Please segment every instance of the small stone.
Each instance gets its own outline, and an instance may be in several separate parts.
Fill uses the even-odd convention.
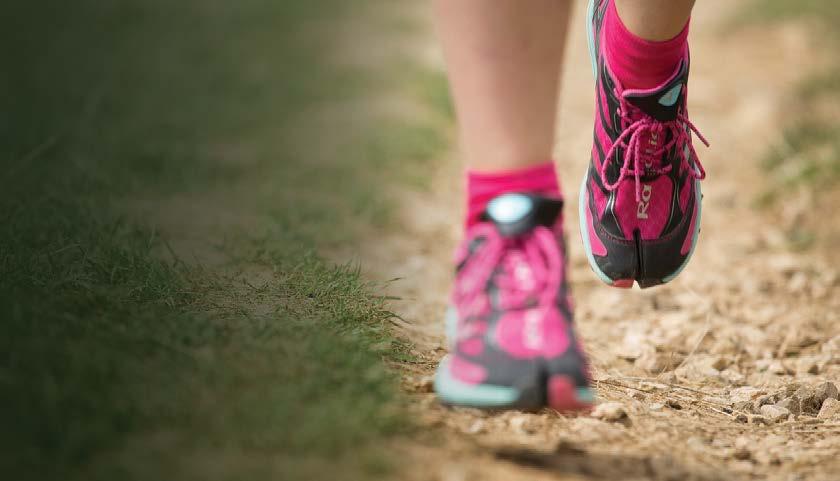
[[[765,393],[763,390],[752,387],[747,386],[733,389],[728,393],[733,403],[747,401],[751,402],[752,400]]]
[[[664,404],[660,403],[652,403],[651,405],[650,403],[649,409],[652,411],[659,411],[663,409],[664,408]]]
[[[681,363],[684,357],[677,353],[661,353],[657,352],[653,349],[649,349],[645,351],[635,360],[634,365],[637,367],[652,373],[659,374],[667,371],[671,371]]]
[[[802,383],[794,382],[787,384],[784,388],[784,392],[778,393],[779,397],[779,400],[785,397],[791,397],[802,387]]]
[[[773,394],[768,395],[764,395],[759,397],[753,401],[751,411],[756,413],[760,412],[761,408],[766,405],[770,405],[775,404],[779,399],[778,395]]]
[[[824,401],[829,398],[838,399],[840,395],[836,386],[830,382],[824,382],[814,387],[804,386],[796,392],[797,397],[801,400],[801,409],[803,413],[814,415],[818,414]]]
[[[664,404],[670,408],[677,410],[681,410],[682,409],[682,405],[677,401],[672,399],[668,399]]]
[[[623,404],[616,402],[607,402],[596,406],[592,413],[592,417],[609,422],[624,422],[629,419],[628,415]]]
[[[557,442],[554,448],[553,452],[559,454],[572,455],[583,455],[587,452],[583,448],[571,441],[567,439],[562,439]]]
[[[746,460],[750,459],[752,455],[749,446],[752,444],[749,439],[742,436],[736,439],[734,445],[733,458],[740,460]]]
[[[776,375],[783,375],[788,374],[788,371],[781,361],[773,361],[768,365],[767,370],[769,372]]]
[[[805,273],[799,271],[794,274],[791,278],[789,284],[789,289],[795,292],[800,292],[806,287],[808,283],[808,279]]]
[[[738,413],[734,418],[736,422],[741,423],[746,423],[749,421],[749,417],[745,414],[741,413]]]
[[[428,376],[423,376],[416,379],[414,383],[415,392],[422,393],[430,393],[434,391],[434,378],[433,374]]]
[[[468,428],[467,428],[466,432],[473,435],[483,433],[486,429],[484,421],[479,419],[472,422]]]
[[[643,381],[638,386],[646,392],[662,391],[665,390],[669,390],[670,386],[667,385],[660,382]]]
[[[705,401],[722,406],[729,406],[729,403],[730,404],[726,398],[717,396],[706,396],[702,399]]]
[[[840,401],[833,398],[827,398],[823,403],[817,417],[818,418],[823,420],[840,418]]]
[[[830,398],[836,399],[840,400],[840,392],[837,387],[833,383],[829,382],[824,382],[816,386],[815,391],[818,397],[820,397],[824,400]]]
[[[769,452],[765,450],[754,452],[754,460],[758,463],[764,465],[772,465],[777,466],[781,464],[781,460],[776,452]]]
[[[759,425],[768,425],[771,423],[765,417],[758,415],[754,415],[749,418],[749,420],[750,424]]]
[[[840,351],[840,334],[834,337],[823,343],[820,350],[823,354],[830,355],[836,355],[837,352]]]
[[[720,377],[724,380],[732,384],[738,384],[744,382],[745,376],[739,372],[732,369],[725,369],[720,372]]]
[[[718,357],[713,359],[710,366],[718,371],[722,371],[728,367],[731,363],[727,358],[723,357]]]
[[[818,363],[812,359],[802,359],[797,365],[797,374],[818,374],[820,370]]]
[[[689,448],[695,451],[701,452],[707,450],[706,442],[701,438],[696,436],[692,436],[687,439],[686,443]]]
[[[619,348],[617,354],[619,357],[632,362],[639,358],[649,346],[646,346],[645,342],[649,334],[644,330],[631,328],[626,333],[622,344]]]
[[[753,403],[749,401],[743,401],[737,402],[732,404],[732,410],[744,413],[754,413],[756,412],[754,408]]]
[[[775,406],[786,409],[793,415],[797,415],[801,413],[801,402],[795,395],[784,399],[775,404]]]
[[[712,448],[717,449],[722,449],[730,447],[731,443],[730,441],[721,437],[713,437],[710,444]]]
[[[635,392],[632,396],[632,398],[638,400],[638,401],[642,401],[646,400],[646,395],[643,393],[639,392]]]
[[[791,413],[788,409],[769,404],[761,407],[760,410],[761,414],[767,418],[770,421],[774,423],[780,422],[785,420],[789,417]]]
[[[538,430],[537,421],[536,423],[532,416],[528,415],[520,415],[510,419],[509,424],[513,429],[523,434],[535,434]]]

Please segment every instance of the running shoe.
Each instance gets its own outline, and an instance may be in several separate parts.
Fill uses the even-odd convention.
[[[586,359],[573,330],[573,308],[567,284],[565,243],[562,231],[562,200],[523,193],[511,193],[499,196],[489,202],[480,222],[468,230],[466,238],[456,254],[456,276],[446,321],[451,353],[440,363],[435,380],[435,388],[440,399],[447,404],[492,409],[514,409],[533,410],[548,406],[563,412],[588,408],[593,402]]]
[[[596,85],[596,117],[590,165],[583,179],[580,195],[580,222],[584,246],[590,265],[601,280],[612,286],[630,288],[636,281],[643,289],[672,281],[685,267],[694,250],[699,236],[702,198],[700,182],[706,175],[692,144],[692,133],[708,146],[706,141],[689,119],[686,106],[689,59],[687,53],[669,79],[655,88],[647,90],[625,89],[611,72],[600,40],[605,13],[611,0],[590,0],[587,21],[589,45]]]

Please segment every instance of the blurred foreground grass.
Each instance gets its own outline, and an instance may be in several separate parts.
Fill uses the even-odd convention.
[[[4,146],[0,178],[0,467],[4,479],[338,479],[381,477],[391,464],[381,449],[384,438],[409,429],[383,358],[404,359],[408,351],[387,329],[388,307],[353,266],[333,266],[316,253],[314,246],[345,246],[371,225],[388,222],[388,200],[376,189],[378,172],[391,171],[410,181],[447,145],[435,121],[395,119],[366,107],[373,93],[390,89],[400,79],[381,68],[341,60],[368,46],[339,47],[335,32],[351,30],[365,12],[384,11],[387,2],[223,0],[12,1],[4,3],[6,25],[0,35],[4,75],[0,77],[0,145]],[[191,234],[215,238],[212,264],[190,254],[208,247],[175,242]],[[379,28],[400,31],[405,24],[382,13]],[[198,231],[196,218],[217,219]]]

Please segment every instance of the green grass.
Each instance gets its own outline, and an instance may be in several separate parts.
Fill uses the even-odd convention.
[[[389,200],[375,188],[388,174],[414,179],[447,144],[437,121],[397,119],[346,108],[324,119],[312,113],[338,105],[363,105],[376,91],[396,87],[394,77],[375,69],[328,62],[336,48],[335,28],[388,9],[384,2],[225,0],[18,1],[7,2],[0,47],[5,75],[0,77],[0,310],[0,467],[5,479],[336,479],[380,478],[391,466],[381,453],[388,439],[411,428],[383,359],[408,359],[408,349],[388,331],[388,306],[353,265],[334,266],[317,254],[317,247],[346,246],[367,229],[389,223]],[[205,212],[241,219],[241,223],[218,222],[200,232],[221,260],[207,262],[177,242]]]
[[[782,193],[793,188],[804,187],[818,191],[835,186],[840,180],[840,121],[835,114],[840,106],[840,61],[824,52],[814,52],[836,60],[819,72],[805,78],[792,93],[793,98],[788,108],[790,120],[781,138],[767,153],[763,162],[770,176],[771,186],[758,200],[759,205],[773,205],[780,197]],[[746,6],[738,17],[740,22],[757,23],[797,20],[810,22],[815,33],[815,44],[835,51],[840,45],[840,29],[835,28],[840,22],[840,13],[835,2],[828,0],[808,0],[796,2],[781,0],[756,0]]]

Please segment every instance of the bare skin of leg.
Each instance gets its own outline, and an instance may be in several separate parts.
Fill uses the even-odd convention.
[[[552,158],[560,71],[571,4],[569,0],[434,0],[436,21],[448,66],[448,73],[460,127],[459,135],[467,167],[479,171],[490,172],[516,169],[546,162]]]
[[[645,40],[654,41],[665,41],[673,38],[683,30],[690,16],[696,0],[615,0],[616,8],[620,18],[629,31]]]

